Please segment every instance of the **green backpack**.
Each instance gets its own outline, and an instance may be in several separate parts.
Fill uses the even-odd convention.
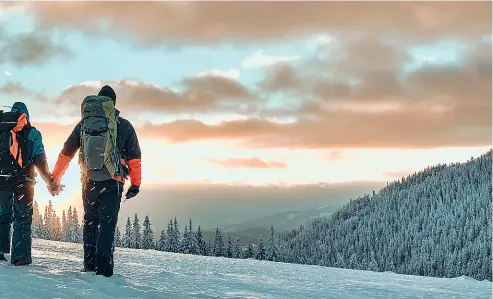
[[[121,169],[120,156],[117,144],[117,113],[112,99],[104,96],[87,96],[84,100],[81,106],[82,121],[81,132],[81,155],[83,172],[89,180],[96,181],[102,181],[109,180],[121,173]]]

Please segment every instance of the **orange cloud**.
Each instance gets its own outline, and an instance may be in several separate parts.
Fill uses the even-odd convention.
[[[229,121],[216,125],[208,125],[199,121],[189,120],[184,120],[158,125],[148,125],[140,129],[144,138],[162,138],[175,142],[212,139],[235,140],[240,140],[244,146],[264,148],[342,148],[346,147],[357,148],[363,147],[374,148],[418,148],[460,146],[482,146],[491,144],[491,124],[480,119],[474,120],[471,116],[468,120],[469,125],[465,124],[460,110],[455,110],[451,113],[444,115],[437,112],[430,111],[428,106],[420,109],[410,109],[403,111],[381,114],[368,114],[355,112],[349,113],[327,115],[327,119],[319,121],[313,121],[307,120],[289,124],[276,124],[266,120],[254,119],[235,121]],[[464,133],[464,126],[469,126],[469,132]],[[456,123],[456,119],[463,119],[462,123]]]
[[[134,113],[143,112],[152,112],[170,114],[184,112],[238,111],[238,105],[246,103],[252,103],[256,100],[249,90],[236,80],[224,76],[213,74],[207,74],[199,76],[191,77],[183,79],[183,91],[177,91],[146,83],[127,80],[115,81],[90,82],[72,86],[64,90],[54,103],[57,105],[62,105],[71,109],[73,114],[78,114],[81,101],[86,95],[96,94],[103,85],[108,84],[114,88],[117,94],[117,104],[120,109]]]
[[[251,158],[229,158],[224,160],[222,159],[207,158],[206,161],[228,168],[262,168],[266,169],[275,168],[287,168],[287,164],[283,162],[265,161],[257,157],[253,157]]]
[[[7,82],[2,86],[0,88],[0,93],[2,93],[8,95],[18,96],[31,97],[35,98],[37,102],[47,102],[48,100],[46,96],[42,94],[24,86],[18,82]]]
[[[349,31],[355,28],[364,28],[367,33],[390,34],[395,33],[399,36],[408,36],[416,40],[431,39],[444,35],[467,37],[482,35],[491,31],[491,2],[308,2],[198,2],[191,2],[54,2],[32,3],[30,9],[35,13],[38,24],[41,28],[66,27],[79,29],[92,34],[105,34],[109,32],[123,36],[130,36],[144,44],[167,43],[183,44],[188,43],[219,43],[227,41],[237,43],[245,43],[251,40],[260,41],[288,38],[303,34],[325,31]],[[102,21],[108,31],[102,29]]]

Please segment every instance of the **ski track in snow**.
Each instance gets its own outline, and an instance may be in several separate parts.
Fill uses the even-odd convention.
[[[472,299],[491,298],[492,283],[488,281],[478,281],[465,277],[453,279],[445,279],[363,271],[278,263],[250,260],[238,260],[222,258],[193,256],[160,252],[117,248],[115,255],[115,275],[109,279],[89,273],[78,272],[82,267],[82,245],[41,240],[33,240],[33,265],[21,267],[0,264],[0,299],[61,298],[169,298],[173,299],[196,298],[228,298],[271,299],[304,298],[308,299],[327,298],[337,299],[374,298],[431,298],[438,299],[467,298]]]

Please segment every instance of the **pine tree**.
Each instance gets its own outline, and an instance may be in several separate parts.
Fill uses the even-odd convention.
[[[171,219],[167,227],[166,236],[165,251],[168,252],[175,252],[174,232],[174,230],[173,222]]]
[[[44,229],[45,235],[44,233],[44,238],[48,240],[53,240],[53,209],[52,202],[53,201],[49,200],[49,204],[45,207],[44,220],[45,225]]]
[[[74,232],[72,211],[72,207],[70,206],[67,212],[67,228],[65,232],[65,237],[64,237],[67,242],[74,242]]]
[[[233,258],[240,259],[238,258],[242,258],[242,250],[240,242],[240,238],[238,237],[237,236],[235,243],[233,251]]]
[[[43,238],[44,236],[44,230],[43,215],[40,213],[38,217],[38,223],[37,221],[38,231],[38,238]]]
[[[228,258],[232,258],[233,256],[233,252],[232,239],[230,235],[228,237],[228,245],[227,247],[225,256]]]
[[[77,242],[83,244],[83,237],[84,223],[81,223],[78,230],[78,241],[80,242]]]
[[[180,252],[185,254],[189,254],[189,250],[188,252],[189,247],[187,243],[189,240],[188,226],[186,225],[185,224],[184,230],[183,237],[180,243]]]
[[[32,237],[35,238],[41,238],[42,236],[42,218],[40,219],[39,207],[36,201],[34,201],[33,208],[33,221],[31,226],[32,230]]]
[[[73,235],[73,242],[76,243],[81,243],[82,241],[82,231],[77,212],[76,208],[74,206],[72,215]]]
[[[37,223],[38,221],[40,212],[39,214],[39,207],[36,201],[34,201],[33,206],[33,224],[39,224]]]
[[[121,234],[118,226],[116,226],[114,242],[114,246],[117,247],[122,247],[122,243]]]
[[[181,234],[180,234],[178,222],[176,217],[174,218],[173,235],[174,247],[173,252],[178,253],[180,252],[180,238]]]
[[[376,261],[374,251],[372,250],[370,254],[369,270],[368,268],[368,270],[377,272],[379,271],[377,262]]]
[[[133,248],[138,249],[140,249],[142,245],[142,240],[141,229],[139,221],[137,214],[135,214],[133,224]]]
[[[190,217],[189,223],[188,234],[189,232],[187,244],[188,246],[188,251],[190,254],[194,254],[194,255],[199,253],[198,245],[197,240],[196,233],[193,231],[192,220]]]
[[[54,209],[53,207],[52,202],[50,199],[49,202],[47,212],[47,216],[49,221],[47,222],[49,223],[51,228],[53,227],[53,217]]]
[[[50,238],[50,231],[51,227],[49,222],[48,207],[49,206],[45,206],[45,207],[43,215],[43,233],[42,238],[46,240],[49,240]]]
[[[248,258],[252,258],[256,255],[254,255],[254,250],[253,245],[250,239],[249,242],[245,256],[245,258],[250,259]]]
[[[207,245],[205,242],[200,225],[199,224],[196,235],[196,242],[198,249],[198,254],[202,255],[203,256],[207,256],[208,254],[207,249]]]
[[[214,256],[214,245],[213,247],[212,242],[210,239],[207,244],[207,256]]]
[[[64,209],[62,213],[61,226],[61,238],[63,241],[67,241],[66,238],[66,233],[68,229],[68,224],[65,211]]]
[[[162,230],[159,240],[156,246],[157,250],[162,251],[167,251],[167,235],[165,230]]]
[[[224,241],[221,233],[219,229],[217,227],[214,242],[214,248],[213,250],[214,256],[218,257],[223,256],[224,252]]]
[[[133,248],[134,246],[134,239],[131,221],[130,218],[131,217],[128,217],[125,229],[125,234],[123,242],[124,247],[129,248]]]
[[[259,260],[265,260],[266,258],[265,249],[264,247],[262,238],[259,238],[258,246],[257,248],[256,259]]]
[[[57,216],[55,211],[53,211],[53,230],[52,239],[50,240],[59,241],[61,240],[62,233],[61,222],[59,217]]]
[[[279,255],[278,249],[278,245],[276,243],[274,227],[272,225],[270,235],[268,242],[267,251],[267,255],[266,257],[268,261],[278,261]]]
[[[154,243],[153,232],[151,228],[151,224],[148,216],[146,214],[145,218],[144,223],[143,222],[144,227],[142,239],[142,249],[153,249]]]

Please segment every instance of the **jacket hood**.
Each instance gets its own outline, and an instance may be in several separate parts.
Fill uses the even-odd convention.
[[[15,102],[17,103],[14,103],[11,109],[11,112],[18,112],[25,113],[27,118],[27,121],[30,121],[29,112],[26,105],[24,103],[20,102]]]

